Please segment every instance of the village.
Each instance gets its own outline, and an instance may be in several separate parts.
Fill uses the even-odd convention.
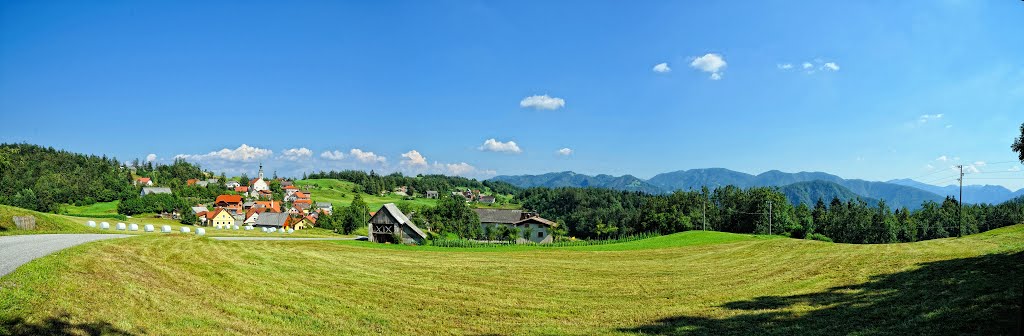
[[[223,185],[230,193],[217,195],[212,202],[196,204],[185,210],[197,218],[195,225],[220,230],[259,230],[270,233],[281,232],[290,232],[317,227],[318,218],[333,215],[335,205],[330,202],[313,202],[313,191],[300,188],[294,181],[283,178],[268,179],[264,174],[263,164],[259,165],[256,178],[250,179],[244,184],[234,180],[225,181]],[[521,233],[513,241],[520,244],[526,243],[545,244],[554,242],[553,229],[559,224],[543,218],[534,212],[517,209],[473,208],[480,222],[481,232],[505,231]],[[428,239],[429,224],[423,228],[416,224],[394,203],[385,203],[378,210],[367,213],[369,219],[366,223],[366,236],[358,236],[357,239],[379,243],[424,244]],[[496,204],[496,196],[483,193],[480,189],[467,189],[450,192],[451,197],[484,206]],[[135,185],[141,187],[140,197],[149,195],[174,194],[172,188],[157,186],[151,178],[139,177],[134,180]],[[189,186],[207,187],[221,183],[219,179],[188,179],[185,184]],[[401,197],[412,198],[414,192],[406,186],[399,186],[388,192]],[[183,212],[174,211],[156,216],[178,220],[186,216]],[[421,194],[428,199],[438,199],[442,195],[436,190],[427,190]],[[277,200],[271,186],[271,181],[279,184],[281,192]]]

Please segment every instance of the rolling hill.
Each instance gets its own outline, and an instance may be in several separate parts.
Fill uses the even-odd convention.
[[[1014,192],[1002,186],[994,185],[965,185],[963,188],[964,202],[968,204],[986,203],[993,204],[1001,203],[1024,195],[1024,188]],[[958,185],[937,186],[919,182],[911,179],[895,179],[887,182],[916,188],[937,194],[941,196],[950,196],[959,197],[960,189]]]
[[[943,196],[911,186],[892,183],[849,179],[821,172],[808,172],[788,173],[774,170],[755,175],[719,168],[708,168],[676,171],[657,175],[646,181],[630,175],[618,177],[607,175],[592,176],[570,172],[562,172],[537,175],[497,176],[492,179],[503,181],[522,187],[595,187],[652,193],[664,193],[676,190],[685,190],[698,189],[704,186],[711,188],[732,185],[743,188],[758,187],[783,187],[803,182],[821,181],[841,186],[843,190],[824,183],[802,184],[790,188],[795,199],[803,199],[798,194],[819,197],[830,199],[834,197],[848,200],[850,196],[846,191],[851,192],[868,202],[884,199],[891,207],[919,208],[923,202],[930,201],[942,202]]]
[[[801,203],[813,207],[819,199],[823,200],[826,204],[837,197],[844,202],[855,199],[860,199],[871,205],[877,204],[878,200],[861,196],[838,184],[831,182],[817,180],[805,182],[798,182],[780,187],[780,191],[786,196],[790,203],[796,205]]]

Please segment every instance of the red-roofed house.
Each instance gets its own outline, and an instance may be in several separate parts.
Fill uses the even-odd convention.
[[[141,178],[137,178],[135,181],[135,185],[152,186],[153,186],[153,182],[152,182],[151,178],[145,177]]]
[[[216,207],[220,207],[224,208],[235,214],[243,212],[242,205],[243,201],[241,195],[221,195],[216,198],[214,205]]]

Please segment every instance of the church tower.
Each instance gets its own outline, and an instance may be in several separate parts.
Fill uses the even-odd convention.
[[[264,175],[262,165],[262,163],[260,163],[259,168],[258,175],[258,179],[264,179]]]

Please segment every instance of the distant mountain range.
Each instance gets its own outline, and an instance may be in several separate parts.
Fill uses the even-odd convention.
[[[711,188],[732,185],[743,188],[772,186],[777,187],[795,204],[804,203],[812,205],[819,198],[828,201],[835,197],[845,200],[859,198],[869,203],[877,203],[878,199],[885,200],[892,208],[903,207],[916,209],[925,201],[941,202],[946,195],[958,196],[959,186],[938,187],[908,179],[894,180],[886,182],[868,181],[857,179],[847,179],[821,172],[810,172],[788,173],[774,170],[755,175],[719,168],[707,168],[676,171],[657,175],[647,180],[630,175],[618,176],[604,175],[590,176],[569,171],[534,175],[498,176],[491,180],[504,181],[521,187],[595,187],[631,191],[640,191],[655,194],[683,190],[699,189],[704,186]],[[1024,189],[1014,192],[1000,186],[985,185],[964,186],[964,203],[999,203],[1024,195]]]

